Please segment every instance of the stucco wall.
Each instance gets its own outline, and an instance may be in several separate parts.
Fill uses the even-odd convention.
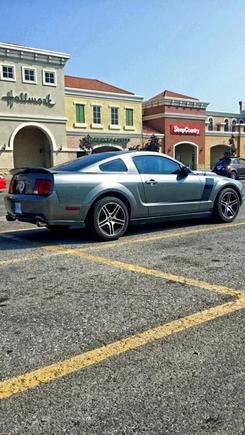
[[[32,58],[31,60],[26,58],[26,53],[22,56],[21,51],[18,47],[8,52],[3,48],[0,52],[0,72],[2,71],[2,66],[12,66],[14,69],[14,80],[7,79],[0,74],[0,168],[11,169],[14,165],[14,139],[16,135],[21,129],[34,127],[38,135],[38,130],[46,135],[50,143],[51,152],[56,151],[61,146],[66,147],[66,128],[64,110],[64,61],[60,62],[54,59],[48,58],[48,54],[35,54],[35,50],[30,49],[28,56]],[[55,72],[56,82],[56,86],[45,84],[43,80],[43,70]],[[35,69],[36,83],[31,82],[25,83],[23,76],[23,68]],[[28,147],[31,155],[32,152],[32,142],[33,136],[30,134]],[[22,152],[26,154],[25,146]]]
[[[65,114],[67,118],[67,130],[80,132],[85,135],[87,131],[97,133],[110,133],[114,135],[126,133],[141,134],[142,130],[142,104],[137,102],[127,101],[128,100],[122,101],[110,99],[91,98],[80,96],[65,96]],[[77,103],[85,104],[85,119],[86,127],[75,127],[76,117],[76,111],[75,104]],[[93,112],[92,105],[101,105],[101,120],[102,128],[93,128]],[[111,111],[110,106],[119,107],[119,124],[120,128],[110,128],[111,122]],[[126,128],[125,107],[134,109],[134,124],[133,128]]]
[[[12,65],[15,67],[16,81],[10,81],[2,79],[0,81],[1,86],[0,97],[0,113],[11,116],[16,115],[48,116],[55,117],[59,116],[64,118],[64,74],[62,66],[50,65],[47,63],[33,63],[26,61],[20,61],[9,59],[5,59],[0,56],[0,65]],[[44,99],[49,95],[51,100],[54,104],[49,106],[42,103],[38,104],[28,103],[22,103],[15,100],[14,99],[12,107],[4,98],[10,91],[14,97],[19,97],[21,92],[29,97]],[[24,83],[22,77],[22,67],[35,68],[36,70],[37,83]],[[56,71],[57,82],[57,86],[51,86],[43,83],[43,69],[52,70]]]

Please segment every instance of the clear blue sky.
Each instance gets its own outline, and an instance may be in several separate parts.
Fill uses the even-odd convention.
[[[72,54],[65,70],[66,74],[95,78],[102,80],[134,92],[148,98],[166,89],[194,96],[210,102],[209,110],[238,111],[238,100],[245,100],[245,0],[65,0],[51,0],[47,1],[33,0],[14,0],[6,1],[0,0],[0,41],[16,43],[34,47],[66,52]]]

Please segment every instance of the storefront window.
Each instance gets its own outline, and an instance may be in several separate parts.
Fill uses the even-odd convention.
[[[133,126],[133,109],[127,108],[126,109],[126,126]]]
[[[114,125],[118,125],[119,123],[119,109],[116,107],[112,107],[111,110],[111,124]]]
[[[85,105],[83,104],[76,104],[76,122],[79,123],[85,123]]]
[[[94,105],[93,108],[93,123],[96,124],[101,124],[101,108],[100,106]]]
[[[224,122],[224,131],[229,131],[229,123],[228,119],[225,119]]]
[[[13,80],[15,79],[14,68],[15,67],[11,66],[3,65],[2,68],[2,78],[5,79],[9,80]]]
[[[36,83],[36,70],[34,68],[30,69],[31,68],[25,68],[25,66],[22,70],[22,74],[23,82],[34,83]]]
[[[55,85],[56,83],[56,76],[55,71],[51,71],[45,70],[43,72],[43,77],[44,81],[43,79],[44,84],[49,85]]]
[[[243,125],[244,125],[244,121],[242,120],[240,120],[239,123],[241,126],[242,127],[243,127],[243,128],[243,132],[245,132],[245,125],[244,128]],[[241,129],[242,132],[242,128]]]
[[[209,118],[208,123],[208,131],[213,131],[213,119],[211,118]]]

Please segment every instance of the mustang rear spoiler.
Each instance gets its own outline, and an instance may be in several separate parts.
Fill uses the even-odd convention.
[[[16,175],[22,173],[22,174],[27,173],[46,173],[51,174],[52,172],[48,169],[41,167],[27,167],[23,168],[19,168],[11,169],[10,172],[12,175]]]

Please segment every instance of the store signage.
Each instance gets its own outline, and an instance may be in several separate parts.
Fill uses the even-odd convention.
[[[128,138],[122,138],[104,137],[96,137],[86,136],[84,139],[86,142],[91,143],[97,142],[102,143],[107,143],[122,144],[126,144],[128,143],[130,139]]]
[[[21,92],[17,95],[13,95],[13,91],[9,91],[6,95],[2,96],[2,100],[6,101],[8,106],[11,108],[13,107],[14,103],[21,104],[29,104],[41,106],[41,105],[49,107],[53,107],[56,103],[52,101],[50,94],[49,94],[45,97],[33,97],[28,95],[30,94],[22,92]]]
[[[173,124],[175,125],[170,125],[170,133],[174,135],[174,134],[181,135],[191,135],[198,136],[200,135],[201,127],[199,126],[195,126],[179,125]]]

